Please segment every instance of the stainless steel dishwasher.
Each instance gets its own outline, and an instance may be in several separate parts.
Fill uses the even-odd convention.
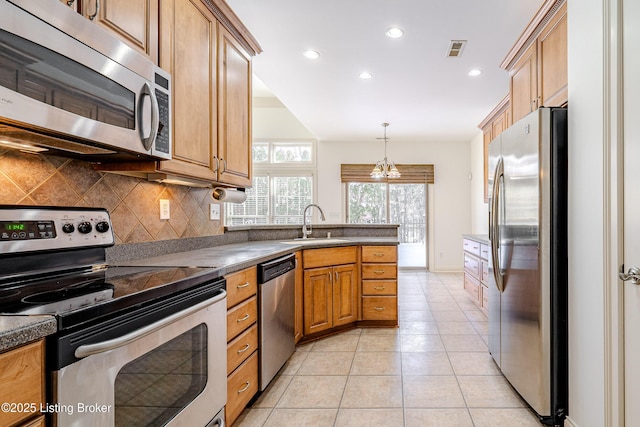
[[[294,294],[295,290],[295,256],[291,254],[258,265],[259,327],[259,387],[262,392],[295,350],[294,334],[295,308]]]

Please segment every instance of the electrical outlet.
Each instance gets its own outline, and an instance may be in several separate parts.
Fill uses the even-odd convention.
[[[210,220],[220,220],[220,205],[215,203],[211,203],[210,206]]]
[[[167,199],[160,199],[159,204],[160,202],[160,219],[163,220],[169,220],[170,218],[170,201]]]

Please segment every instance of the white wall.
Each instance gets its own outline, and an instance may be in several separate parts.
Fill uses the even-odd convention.
[[[484,201],[484,143],[482,131],[480,131],[470,143],[471,165],[472,176],[471,187],[471,233],[476,234],[488,234],[488,205]]]
[[[605,79],[603,58],[605,34],[603,13],[609,0],[584,0],[578,3],[568,2],[569,132],[569,291],[570,399],[569,406],[570,418],[574,425],[582,427],[599,427],[605,425],[604,392],[605,388],[604,369],[605,342],[604,335],[604,306],[605,302],[603,285],[606,250],[604,232],[607,227],[605,216],[604,124],[604,117],[607,113],[603,97]]]

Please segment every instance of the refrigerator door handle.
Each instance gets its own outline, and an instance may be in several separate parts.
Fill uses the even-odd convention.
[[[493,272],[497,288],[501,293],[504,290],[503,277],[500,260],[500,230],[499,223],[500,191],[501,187],[500,183],[504,175],[503,159],[500,158],[496,167],[494,176],[492,192],[493,196],[491,202],[490,233],[492,237],[491,242],[491,259],[493,268]]]

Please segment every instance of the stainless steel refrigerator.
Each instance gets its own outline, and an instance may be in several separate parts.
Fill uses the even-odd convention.
[[[559,425],[567,414],[568,393],[567,292],[567,110],[563,108],[540,108],[516,122],[489,144],[489,236],[491,244],[491,262],[489,268],[489,350],[505,377],[538,415],[544,424]]]

